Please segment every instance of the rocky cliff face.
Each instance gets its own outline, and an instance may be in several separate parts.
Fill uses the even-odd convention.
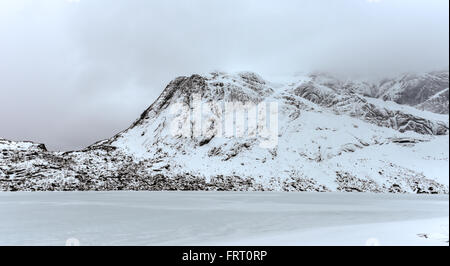
[[[448,88],[444,90],[437,93],[423,102],[418,105],[417,104],[417,108],[421,110],[425,110],[436,113],[443,114],[448,114],[449,106],[449,90]]]
[[[417,75],[419,74],[410,74],[404,75],[396,79],[388,80],[384,80],[380,85],[376,96],[385,100],[395,101],[396,103],[419,107],[420,109],[442,114],[449,114],[448,105],[449,71],[439,71]],[[431,104],[432,101],[436,104]]]
[[[100,141],[80,151],[62,153],[46,151],[45,146],[26,142],[0,141],[0,190],[265,190],[288,191],[359,191],[405,193],[448,193],[449,170],[448,166],[449,128],[448,115],[448,73],[435,73],[404,77],[378,83],[342,80],[327,75],[319,74],[300,77],[285,83],[273,83],[253,73],[245,72],[236,74],[216,73],[177,78],[166,87],[160,96],[129,128],[107,140]],[[232,132],[226,132],[227,125],[232,125]]]

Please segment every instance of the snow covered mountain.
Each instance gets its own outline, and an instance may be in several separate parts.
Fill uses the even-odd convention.
[[[158,99],[127,129],[109,139],[98,142],[81,151],[65,152],[51,152],[38,144],[0,140],[0,190],[265,190],[288,191],[359,191],[405,193],[448,193],[449,160],[448,71],[416,75],[407,75],[378,83],[343,80],[324,74],[297,76],[284,82],[271,82],[251,72],[231,74],[218,72],[177,78],[168,84]]]

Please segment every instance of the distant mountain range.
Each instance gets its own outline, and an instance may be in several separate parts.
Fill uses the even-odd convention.
[[[344,191],[406,193],[448,193],[449,167],[449,115],[448,71],[419,74],[409,74],[376,82],[357,80],[345,80],[321,73],[286,78],[286,82],[271,82],[250,71],[232,74],[219,72],[177,78],[169,83],[160,96],[130,127],[109,139],[98,142],[81,151],[61,152],[47,151],[44,145],[30,142],[17,142],[0,139],[0,190],[11,191],[26,190],[180,190],[313,191]]]

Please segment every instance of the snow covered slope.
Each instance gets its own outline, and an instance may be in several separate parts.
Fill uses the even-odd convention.
[[[448,193],[449,117],[441,109],[436,113],[429,112],[437,96],[439,105],[446,103],[435,91],[440,91],[441,83],[426,83],[425,89],[434,91],[433,96],[421,102],[421,110],[410,106],[380,99],[380,95],[398,95],[398,90],[390,94],[386,84],[380,86],[360,81],[343,81],[325,74],[299,76],[286,82],[271,82],[253,73],[245,72],[233,74],[216,72],[209,74],[175,78],[164,90],[160,96],[129,128],[109,139],[98,142],[81,151],[63,153],[29,150],[18,150],[11,145],[4,147],[0,159],[0,188],[5,190],[256,190],[297,191],[361,191],[403,193]],[[227,133],[227,126],[231,123],[233,130]],[[429,87],[434,85],[440,88],[435,90]]]

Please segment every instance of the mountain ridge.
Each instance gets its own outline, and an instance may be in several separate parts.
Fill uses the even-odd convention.
[[[418,105],[400,104],[385,99],[370,83],[342,81],[328,75],[308,75],[280,84],[271,83],[255,73],[243,72],[233,74],[215,72],[207,74],[179,77],[170,82],[157,99],[130,127],[108,139],[97,142],[80,151],[56,152],[14,149],[14,145],[1,148],[0,190],[116,190],[120,189],[143,190],[263,190],[290,191],[359,191],[405,193],[448,193],[448,113],[442,114],[442,106],[437,107],[436,113],[420,110],[448,104],[448,74],[439,74],[447,83],[420,81],[415,87],[401,78],[397,78],[396,92],[389,95],[402,95],[401,88],[410,91],[438,91]],[[250,113],[244,104],[255,105],[277,103],[277,146],[263,149],[260,144],[265,141],[259,124],[254,128],[255,134],[246,126],[242,137],[225,136],[217,127],[230,112],[222,108],[227,102],[239,103],[236,112]],[[184,135],[173,135],[174,120],[189,128]],[[191,119],[196,110],[195,100],[201,105],[201,123]],[[174,113],[172,108],[180,103],[185,109]],[[423,74],[433,80],[438,74]],[[202,128],[200,136],[195,134],[195,128]],[[374,97],[367,97],[368,90]]]

